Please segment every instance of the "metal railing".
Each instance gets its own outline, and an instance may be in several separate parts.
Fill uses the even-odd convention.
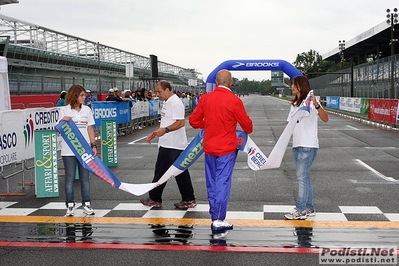
[[[351,97],[376,98],[395,98],[397,99],[399,95],[399,55],[395,55],[392,57],[388,57],[372,61],[359,65],[353,67],[353,80],[351,80],[351,69],[349,68],[335,72],[327,73],[324,75],[310,80],[311,87],[322,97],[330,96]],[[394,69],[394,76],[391,77],[391,60],[395,60]],[[391,83],[393,77],[394,81],[394,91],[391,93]]]

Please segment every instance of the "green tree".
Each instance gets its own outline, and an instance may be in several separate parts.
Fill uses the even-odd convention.
[[[302,72],[302,74],[310,79],[323,75],[328,72],[333,72],[342,69],[339,65],[334,62],[322,60],[322,56],[318,52],[311,49],[310,51],[298,54],[296,60],[293,64],[296,68]]]
[[[318,72],[319,67],[321,64],[322,58],[319,54],[319,53],[311,49],[310,51],[301,53],[302,54],[298,54],[296,59],[293,63],[293,64],[297,69],[301,71],[304,76],[308,76],[308,74],[314,72]]]

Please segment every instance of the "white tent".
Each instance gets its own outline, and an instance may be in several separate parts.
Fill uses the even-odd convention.
[[[0,111],[9,110],[11,110],[10,92],[9,88],[8,73],[8,67],[7,58],[5,57],[0,56]]]

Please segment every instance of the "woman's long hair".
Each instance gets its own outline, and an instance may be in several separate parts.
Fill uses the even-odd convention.
[[[292,79],[292,84],[296,85],[300,93],[300,94],[299,98],[295,93],[295,97],[292,99],[291,100],[291,104],[294,106],[299,107],[300,105],[306,97],[309,92],[311,89],[309,81],[305,76],[297,76]]]
[[[85,92],[85,90],[83,86],[79,85],[72,85],[69,89],[66,96],[66,104],[70,104],[72,109],[74,109],[75,107],[79,107],[82,105],[78,102],[78,98],[81,92]]]

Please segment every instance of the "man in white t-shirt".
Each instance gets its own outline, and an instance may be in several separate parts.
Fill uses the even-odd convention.
[[[173,93],[170,83],[165,80],[162,80],[157,83],[155,90],[157,95],[161,101],[164,101],[161,112],[161,119],[160,128],[146,137],[149,144],[155,136],[159,137],[158,145],[159,149],[157,160],[155,167],[153,182],[157,182],[180,155],[187,145],[187,140],[185,128],[185,109],[183,104],[179,97]],[[194,192],[189,172],[186,170],[175,177],[182,198],[181,202],[173,204],[178,209],[183,209],[194,208],[197,204],[195,199]],[[162,193],[165,187],[166,183],[164,183],[149,192],[149,198],[140,200],[143,205],[158,208],[162,206]]]

